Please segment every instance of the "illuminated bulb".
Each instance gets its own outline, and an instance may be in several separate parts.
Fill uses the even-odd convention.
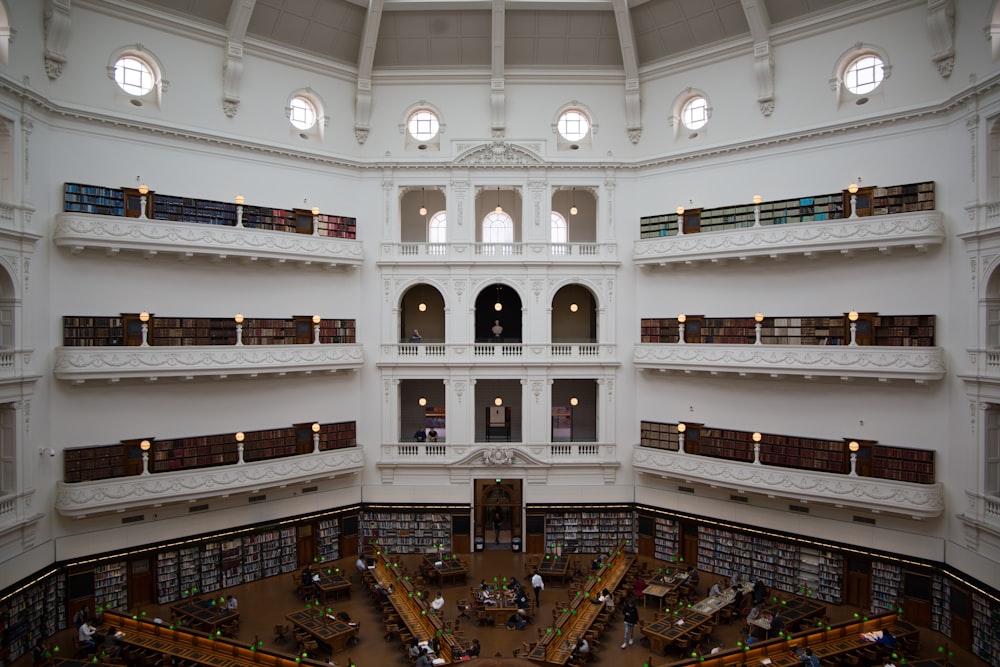
[[[139,193],[144,196],[148,194],[149,190],[148,186],[145,184],[141,184],[138,189]]]
[[[236,204],[241,206],[244,204],[245,200],[244,196],[241,194],[236,196],[235,201]]]
[[[855,183],[851,183],[848,188],[848,192],[852,195],[857,193],[859,188],[859,186]]]
[[[570,209],[570,213],[573,217],[574,216],[578,214],[578,209],[574,204]]]
[[[859,316],[858,312],[851,310],[848,315],[848,319],[852,322],[854,322],[858,320]]]
[[[754,317],[754,320],[759,323],[763,321],[764,317],[763,313],[759,312],[757,312]]]
[[[757,205],[761,203],[762,199],[760,195],[754,195],[752,199],[753,203]]]
[[[422,216],[426,216],[428,212],[427,208],[425,206],[421,206],[419,209],[419,215]]]
[[[678,315],[677,319],[679,323],[685,323],[686,321],[686,315],[682,313]]]
[[[427,308],[427,307],[426,303],[420,303],[418,306],[418,310],[421,312],[425,312]]]
[[[503,305],[499,301],[494,304],[494,310],[498,312],[502,311]]]
[[[680,423],[677,425],[677,429],[679,433],[683,433],[685,432],[687,427],[685,423]]]
[[[418,400],[418,405],[422,406],[420,407],[426,406],[428,400],[424,397],[420,397]]]
[[[148,322],[150,318],[150,314],[149,313],[144,311],[145,312],[140,313],[139,318],[141,322]]]
[[[494,404],[499,407],[500,406],[502,406],[504,400],[500,397],[496,397],[494,400]]]
[[[315,206],[311,209],[313,217],[319,215],[320,211],[319,207]]]
[[[313,433],[319,433],[320,429],[321,428],[319,423],[313,423],[311,428]]]
[[[579,308],[578,304],[574,303],[570,304],[569,309],[572,312],[577,312]]]
[[[140,449],[143,451],[147,451],[151,448],[151,443],[147,440],[143,440],[140,445]]]
[[[322,319],[320,315],[313,315],[312,320],[313,324],[320,324]]]
[[[235,440],[238,442],[243,442],[245,439],[245,434],[242,432],[237,432],[235,435]]]
[[[244,318],[243,314],[239,313],[237,313],[234,317],[234,319],[237,324],[241,324],[244,322]]]
[[[849,450],[852,452],[856,452],[859,450],[860,446],[858,442],[856,441],[851,441],[849,444]]]
[[[756,443],[760,442],[762,438],[762,434],[758,432],[754,432],[752,436],[752,440]]]
[[[576,397],[571,397],[569,402],[571,406],[577,406],[580,400]]]

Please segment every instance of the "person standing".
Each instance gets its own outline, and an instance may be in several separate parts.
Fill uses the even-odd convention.
[[[414,328],[412,333],[410,337],[410,343],[421,343],[422,337],[418,329]]]
[[[503,519],[501,511],[498,508],[494,510],[493,517],[493,526],[495,534],[495,543],[499,544],[500,535]]]
[[[534,590],[535,600],[535,605],[536,611],[540,606],[540,593],[544,588],[544,582],[536,567],[531,578],[531,583]]]
[[[634,641],[634,628],[639,619],[639,614],[634,600],[632,596],[627,596],[623,605],[624,631],[623,642],[620,648],[625,649],[627,645],[632,645]]]

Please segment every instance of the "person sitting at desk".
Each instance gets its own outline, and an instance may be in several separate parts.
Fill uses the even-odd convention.
[[[479,640],[476,638],[472,638],[470,647],[466,651],[466,656],[471,658],[475,658],[480,656],[481,648]]]
[[[527,620],[519,611],[516,612],[509,617],[506,625],[507,629],[524,630],[527,625]]]
[[[741,615],[744,602],[744,594],[742,588],[737,588],[733,600],[731,607],[731,615],[733,619]]]
[[[691,566],[687,566],[687,577],[683,585],[685,586],[688,591],[695,591],[700,581],[700,576],[697,570],[696,570]]]
[[[433,667],[433,660],[430,655],[427,649],[421,649],[421,653],[414,663],[414,667]]]
[[[441,592],[438,592],[435,598],[431,603],[431,609],[436,613],[440,613],[444,606],[445,602]]]
[[[821,667],[821,663],[819,657],[814,654],[811,648],[806,647],[806,648],[797,650],[795,654],[804,667]]]
[[[647,586],[647,582],[641,577],[637,576],[633,583],[633,588],[632,595],[638,598],[642,598],[644,594],[643,592]]]
[[[709,589],[708,596],[711,597],[717,596],[721,594],[722,588],[720,584],[720,581],[716,581]]]
[[[768,633],[768,638],[775,638],[783,635],[784,628],[785,624],[784,619],[780,614],[780,608],[775,608],[775,609],[771,617],[770,626]]]
[[[752,594],[752,601],[754,605],[758,605],[764,602],[768,596],[768,589],[761,579],[757,579],[754,584]]]
[[[236,612],[238,609],[238,601],[233,595],[229,595],[226,600],[225,608],[231,612]]]
[[[574,648],[574,653],[578,655],[587,655],[590,650],[590,646],[585,637],[581,637],[580,639]]]
[[[359,554],[358,558],[356,562],[356,567],[359,572],[363,573],[367,571],[367,565],[363,556]]]
[[[422,650],[416,638],[410,639],[410,645],[408,651],[408,655],[412,658],[418,658],[421,654]]]
[[[521,589],[515,593],[515,603],[518,609],[518,615],[526,616],[530,607],[530,602],[528,597],[525,593],[523,589]]]
[[[84,622],[80,627],[78,631],[78,643],[81,645],[87,645],[92,650],[97,650],[97,643],[95,639],[96,628],[88,622]]]
[[[747,615],[745,619],[748,626],[752,624],[753,621],[760,617],[761,611],[760,605],[754,605],[750,610]]]
[[[606,608],[609,612],[614,612],[615,606],[614,597],[612,593],[606,588],[604,588],[599,596],[598,601],[604,604]]]

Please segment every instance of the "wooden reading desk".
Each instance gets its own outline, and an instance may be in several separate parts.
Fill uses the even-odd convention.
[[[348,600],[351,596],[351,580],[341,572],[332,572],[324,571],[319,573],[319,579],[314,581],[314,585],[320,598],[325,606],[330,599],[340,599],[341,595],[345,595]]]
[[[230,611],[227,607],[223,598],[218,599],[211,597],[205,598],[190,598],[171,605],[171,610],[190,624],[213,633],[222,626],[238,619],[239,615],[238,611]]]
[[[642,632],[649,639],[651,651],[664,656],[668,648],[685,637],[711,623],[713,614],[696,611],[691,608],[686,608],[665,616],[663,619],[644,625]]]
[[[569,570],[570,558],[565,555],[558,555],[546,554],[538,566],[538,572],[544,579],[549,581],[557,579],[564,584],[570,575]]]
[[[432,573],[437,579],[438,585],[444,585],[447,581],[460,582],[465,582],[467,576],[468,570],[456,556],[450,556],[434,553],[424,555],[424,561],[427,566],[427,571]]]
[[[357,635],[358,627],[350,625],[322,609],[302,610],[286,615],[286,619],[296,626],[312,636],[321,643],[329,647],[331,651],[335,653],[346,648],[351,639]]]
[[[586,585],[556,620],[526,657],[530,660],[548,665],[557,666],[565,665],[572,656],[575,645],[590,629],[598,615],[604,608],[603,604],[591,602],[591,598],[596,599],[604,588],[614,592],[622,582],[635,557],[624,553],[624,542],[621,542],[611,553],[604,566],[590,576]]]

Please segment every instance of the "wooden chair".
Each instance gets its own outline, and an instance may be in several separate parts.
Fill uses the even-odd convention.
[[[282,643],[287,641],[287,634],[289,631],[289,627],[286,625],[276,624],[273,629],[274,635],[274,643]]]
[[[227,624],[223,624],[220,628],[223,636],[231,638],[236,638],[239,630],[239,623],[238,619],[234,619],[234,620]]]
[[[455,603],[459,613],[458,618],[465,618],[471,620],[469,613],[471,607],[470,603],[468,599],[462,598],[464,599],[460,599]]]

